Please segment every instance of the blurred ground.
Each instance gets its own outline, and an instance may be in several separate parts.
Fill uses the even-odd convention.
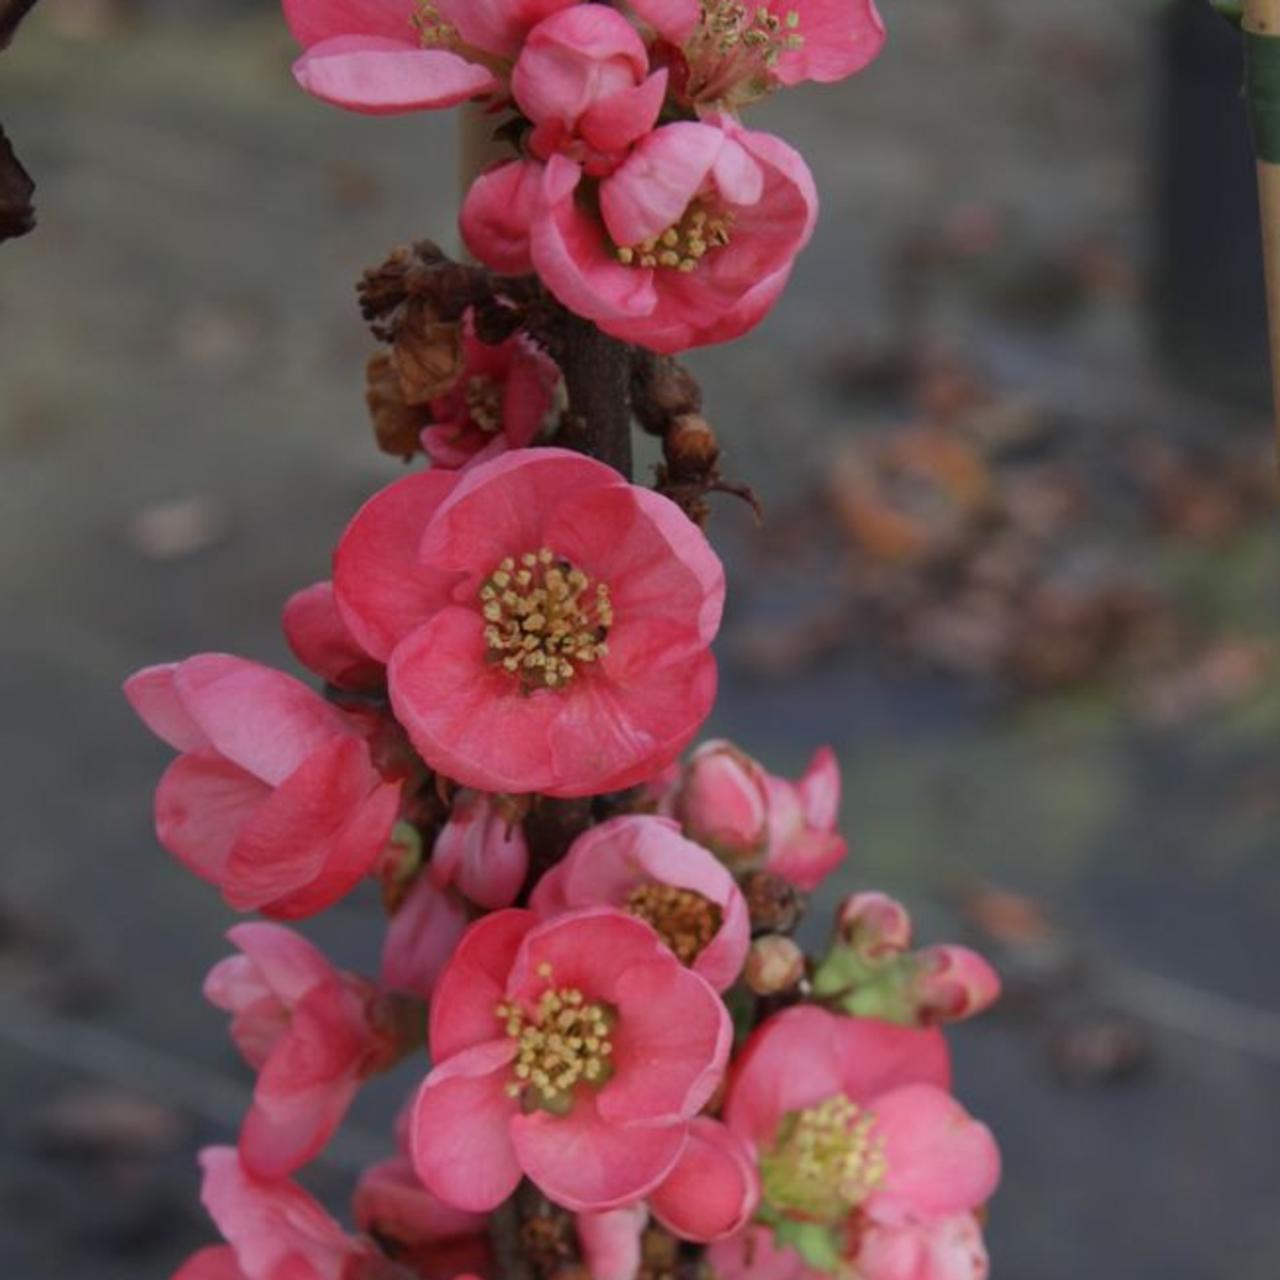
[[[855,855],[830,896],[870,882],[908,896],[933,938],[970,930],[999,952],[1014,989],[1003,1015],[956,1038],[961,1094],[1001,1134],[1008,1170],[990,1225],[996,1275],[1012,1279],[1265,1280],[1279,1272],[1280,1002],[1279,752],[1280,547],[1250,484],[1266,467],[1260,416],[1177,388],[1150,357],[1143,282],[1150,263],[1155,19],[1149,7],[1096,0],[885,0],[894,42],[880,64],[851,84],[774,101],[755,118],[803,147],[825,196],[822,226],[783,304],[751,340],[695,358],[734,473],[757,485],[775,517],[762,533],[726,498],[712,529],[733,576],[722,702],[714,724],[777,768],[798,767],[817,740],[841,752]],[[359,378],[368,343],[351,303],[354,278],[393,244],[423,233],[448,238],[455,201],[451,123],[444,119],[365,120],[325,110],[291,88],[288,43],[272,6],[176,4],[131,23],[104,22],[85,0],[48,1],[2,64],[0,115],[41,186],[38,234],[0,249],[0,696],[3,700],[0,880],[0,1274],[20,1280],[159,1280],[209,1232],[195,1203],[194,1146],[231,1137],[245,1083],[218,1016],[194,994],[230,920],[217,900],[154,847],[148,797],[166,754],[128,716],[118,684],[137,665],[217,648],[286,663],[275,617],[286,593],[324,574],[332,539],[367,492],[397,472],[368,443]],[[972,606],[973,562],[1009,524],[1007,497],[1029,481],[1041,515],[1074,488],[1088,499],[1031,577],[1080,588],[1041,636],[1080,635],[1100,582],[1158,601],[1161,643],[1102,640],[1061,679],[1015,679],[1000,655],[1028,596],[982,597],[978,645],[934,624]],[[847,477],[878,465],[882,429],[953,427],[963,417],[1000,499],[939,559],[887,568],[849,511]],[[413,1072],[377,1090],[313,1184],[337,1193]],[[912,474],[888,484],[916,526],[954,533],[954,494]],[[339,955],[359,964],[377,937],[373,905],[357,899],[321,930]],[[904,606],[890,626],[871,626],[866,581]],[[1206,500],[1200,481],[1233,450],[1245,459]],[[1150,452],[1154,440],[1174,441],[1173,476]]]

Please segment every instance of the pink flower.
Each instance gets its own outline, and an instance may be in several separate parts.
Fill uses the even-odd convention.
[[[526,33],[543,18],[577,0],[375,0],[284,0],[285,18],[305,54],[294,65],[295,78],[306,91],[323,100],[348,109],[371,114],[387,114],[446,107],[499,91],[506,62],[515,55]]]
[[[614,910],[595,908],[540,923],[532,912],[507,910],[485,917],[470,928],[437,988],[431,1011],[430,1045],[435,1067],[421,1087],[413,1118],[413,1157],[420,1179],[440,1198],[461,1208],[482,1212],[500,1204],[525,1174],[552,1200],[571,1210],[597,1212],[632,1203],[654,1189],[672,1171],[689,1141],[690,1122],[710,1098],[721,1078],[733,1036],[726,1010],[705,980],[680,964],[646,924]]]
[[[941,1021],[957,1021],[972,1017],[986,1010],[998,999],[1001,989],[1000,979],[992,967],[981,955],[966,947],[954,945],[941,945],[920,950],[914,957],[917,965],[914,988],[920,1020],[926,1024]]]
[[[673,84],[677,99],[693,105],[742,105],[757,99],[777,85],[794,85],[803,81],[834,82],[860,71],[878,55],[885,41],[885,28],[873,0],[767,0],[766,4],[710,5],[698,0],[629,0],[636,13],[674,47]]]
[[[463,332],[463,369],[451,392],[429,403],[434,422],[422,432],[422,449],[437,467],[455,469],[463,467],[482,453],[489,458],[504,450],[525,448],[533,441],[550,409],[559,375],[554,363],[521,334],[493,347],[477,339],[469,317]]]
[[[292,677],[235,657],[212,654],[142,670],[126,681],[125,694],[148,727],[181,753],[162,778],[156,795],[156,828],[159,841],[197,875],[220,886],[228,903],[238,911],[258,910],[279,918],[297,918],[321,911],[347,894],[373,867],[386,844],[399,809],[401,784],[385,782],[373,766],[369,746],[341,713]]]
[[[949,1063],[941,1034],[831,1014],[812,1006],[797,1006],[778,1014],[755,1031],[736,1064],[725,1109],[726,1124],[756,1152],[769,1220],[797,1223],[804,1229],[786,1236],[798,1252],[786,1248],[752,1266],[741,1262],[735,1274],[790,1276],[835,1269],[841,1260],[861,1268],[861,1249],[872,1232],[941,1231],[939,1224],[973,1212],[986,1202],[999,1180],[999,1153],[988,1130],[968,1116],[949,1094]],[[731,1243],[717,1255],[717,1266],[735,1252]],[[885,1271],[883,1280],[898,1280],[897,1272]]]
[[[741,972],[750,940],[750,922],[745,900],[731,874],[706,850],[682,837],[675,822],[653,816],[625,816],[610,820],[588,830],[576,840],[566,857],[542,877],[531,896],[530,907],[543,919],[574,909],[604,904],[625,910],[650,924],[678,957],[720,992],[732,985]]]
[[[812,891],[842,862],[847,853],[847,843],[836,829],[841,790],[839,769],[832,750],[824,747],[816,753],[802,778],[795,784],[770,774],[767,780],[769,799],[769,840],[765,867],[806,891]]]
[[[724,595],[723,569],[701,533],[669,500],[625,482],[608,466],[562,449],[515,451],[454,476],[427,472],[398,481],[366,504],[341,539],[335,562],[335,594],[344,618],[363,647],[388,661],[391,699],[397,717],[429,767],[467,787],[497,793],[581,796],[638,784],[672,760],[694,735],[715,697],[716,667],[708,647],[718,628]]]
[[[755,1211],[760,1197],[760,1183],[751,1149],[724,1124],[703,1115],[692,1122],[689,1141],[674,1169],[649,1196],[649,1206],[655,1218],[680,1238],[702,1244],[725,1238],[743,1229]]]
[[[439,977],[467,927],[468,917],[465,907],[452,896],[438,887],[427,874],[420,874],[393,915],[384,940],[380,975],[382,984],[392,990],[409,993],[424,1001],[429,1000]]]
[[[313,1198],[290,1181],[258,1179],[242,1167],[238,1154],[233,1148],[215,1147],[202,1151],[200,1161],[204,1171],[202,1198],[206,1208],[231,1248],[206,1250],[186,1265],[198,1269],[179,1273],[183,1280],[294,1280],[368,1280],[387,1275],[385,1261],[372,1246],[349,1237]],[[232,1256],[239,1271],[231,1270]]]
[[[662,108],[668,78],[665,69],[650,75],[648,52],[634,27],[619,12],[603,5],[576,5],[547,18],[529,34],[513,70],[512,87],[516,103],[535,126],[527,142],[532,153],[542,159],[560,151],[581,163],[589,175],[609,172],[629,147],[652,129]]]
[[[449,819],[437,839],[427,871],[433,883],[442,889],[452,884],[466,897],[478,905],[491,910],[509,906],[515,901],[525,881],[529,860],[528,846],[519,820],[504,812],[497,798],[483,793],[463,791],[455,800]]]
[[[989,1270],[988,1258],[980,1226],[974,1215],[965,1213],[925,1223],[914,1223],[894,1227],[872,1226],[868,1230],[858,1251],[858,1270],[869,1280],[986,1280]]]
[[[332,582],[323,581],[297,592],[286,601],[282,621],[285,638],[293,654],[304,666],[327,682],[339,688],[360,691],[382,689],[385,685],[385,668],[361,649],[342,620],[333,598]]]
[[[760,321],[783,290],[795,258],[812,235],[818,201],[810,173],[800,155],[772,135],[747,130],[725,115],[703,122],[679,122],[660,127],[641,139],[626,159],[591,192],[582,165],[560,154],[549,158],[531,228],[531,260],[549,289],[565,306],[616,337],[667,353],[738,337]],[[598,199],[599,215],[589,206]]]
[[[239,1135],[241,1156],[248,1171],[262,1178],[282,1178],[310,1161],[326,1144],[339,1125],[364,1077],[394,1062],[400,1048],[389,1027],[376,1025],[375,988],[353,975],[335,970],[315,947],[286,928],[267,924],[247,924],[234,927],[227,936],[243,953],[223,960],[208,974],[203,991],[212,1004],[232,1014],[231,1036],[247,1062],[259,1072],[252,1104]]]
[[[769,834],[769,785],[767,772],[755,761],[727,741],[713,740],[700,745],[690,758],[673,799],[673,811],[690,838],[709,848],[731,865],[751,865],[767,850]]]

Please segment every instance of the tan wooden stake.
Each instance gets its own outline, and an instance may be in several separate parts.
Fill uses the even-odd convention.
[[[1280,445],[1280,162],[1267,157],[1255,124],[1255,141],[1269,326],[1272,381],[1275,403],[1275,418],[1277,441]],[[1260,37],[1274,41],[1280,49],[1280,0],[1244,0],[1242,24],[1246,39]],[[1261,87],[1251,82],[1249,88],[1251,109],[1257,110],[1256,94]]]

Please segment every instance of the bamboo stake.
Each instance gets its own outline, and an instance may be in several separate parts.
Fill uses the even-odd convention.
[[[1271,366],[1277,440],[1280,445],[1280,0],[1243,0],[1241,23],[1246,45],[1246,93],[1253,133],[1259,192],[1269,326]]]

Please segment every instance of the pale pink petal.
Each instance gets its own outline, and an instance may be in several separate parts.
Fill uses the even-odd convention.
[[[935,1028],[921,1030],[867,1018],[851,1018],[830,1015],[842,1060],[843,1090],[853,1101],[863,1104],[891,1089],[910,1084],[930,1085],[941,1091],[949,1091],[951,1083],[950,1054],[942,1033]]]
[[[682,44],[694,32],[702,12],[700,0],[627,0],[629,7],[647,24],[666,40],[674,44]]]
[[[286,641],[297,659],[311,671],[338,687],[356,689],[378,689],[385,681],[385,668],[358,645],[337,609],[331,582],[324,581],[291,595],[284,608],[282,623]]]
[[[432,1070],[419,1091],[412,1115],[412,1154],[415,1170],[427,1189],[456,1209],[487,1213],[508,1198],[522,1177],[510,1131],[519,1104],[505,1093],[511,1079],[510,1064],[515,1051],[514,1041],[505,1040],[476,1045],[452,1056]]]
[[[488,1222],[486,1215],[466,1212],[447,1205],[427,1191],[418,1178],[409,1158],[397,1155],[370,1168],[360,1178],[352,1205],[355,1217],[361,1231],[405,1245],[429,1244],[484,1232]]]
[[[392,989],[411,993],[424,1000],[430,1000],[440,975],[467,928],[468,917],[463,905],[434,886],[426,876],[421,875],[392,918],[384,941],[380,972],[383,985]]]
[[[833,831],[837,823],[841,796],[841,775],[835,755],[830,747],[822,747],[816,752],[804,774],[796,785],[808,825],[822,830]]]
[[[155,797],[155,821],[158,841],[198,877],[222,886],[237,834],[272,793],[266,783],[218,756],[184,755],[175,760],[162,775]]]
[[[707,1117],[699,1117],[692,1122],[688,1143],[674,1169],[648,1197],[655,1218],[680,1238],[702,1244],[728,1237],[743,1228],[750,1219],[759,1201],[760,1185],[751,1151],[726,1126]]]
[[[445,599],[452,580],[433,573],[419,564],[418,549],[424,529],[458,481],[456,473],[430,470],[412,474],[386,487],[366,502],[348,526],[339,543],[334,562],[334,592],[338,608],[357,642],[373,656],[385,662],[394,647]]]
[[[1000,1153],[988,1128],[970,1117],[955,1099],[941,1089],[919,1084],[900,1087],[875,1099],[871,1106],[876,1119],[873,1132],[883,1143],[888,1170],[884,1184],[866,1202],[867,1212],[878,1221],[892,1223],[918,1218],[940,1217],[980,1208],[994,1191],[1000,1176]]]
[[[472,181],[464,199],[460,215],[460,230],[469,251],[479,260],[493,270],[512,275],[528,274],[534,269],[530,255],[530,229],[541,187],[543,166],[535,160],[513,160],[488,171]]]
[[[989,1272],[988,1257],[980,1226],[972,1214],[965,1213],[933,1222],[904,1224],[898,1227],[887,1227],[872,1223],[863,1234],[857,1257],[858,1272],[868,1280],[985,1280]]]
[[[598,1110],[605,1121],[644,1120],[694,1116],[707,1102],[722,1080],[732,1041],[732,1026],[727,1010],[709,984],[694,971],[682,967],[668,954],[656,962],[633,965],[621,974],[613,988],[612,1000],[619,1012],[612,1033],[614,1074],[598,1095]]]
[[[783,85],[793,85],[805,80],[828,83],[842,79],[861,70],[878,56],[886,40],[885,26],[873,0],[771,0],[769,8],[784,19],[789,11],[797,11],[800,19],[797,31],[804,42],[796,48],[782,52],[771,71]]]
[[[656,124],[665,101],[668,84],[668,71],[663,68],[644,79],[641,83],[600,98],[585,110],[577,126],[582,137],[593,149],[607,154],[620,152],[647,134]]]
[[[481,918],[468,929],[436,986],[430,1014],[430,1043],[433,1060],[441,1062],[470,1047],[500,1037],[503,1029],[495,1014],[496,1006],[505,999],[507,980],[522,940],[537,921],[532,912],[506,909]]]
[[[648,1215],[643,1203],[599,1213],[579,1213],[575,1219],[575,1226],[584,1261],[592,1280],[635,1280],[642,1262],[641,1235],[647,1223]]]
[[[509,1127],[520,1166],[528,1177],[554,1202],[573,1211],[597,1212],[622,1206],[644,1196],[670,1172],[685,1145],[688,1123],[624,1126],[606,1123],[597,1112],[593,1096],[580,1094],[571,1112],[562,1118],[543,1111],[515,1115]]]
[[[124,692],[134,710],[152,732],[180,752],[208,751],[212,748],[208,738],[186,709],[176,691],[173,678],[179,664],[170,663],[144,668],[133,675],[123,684]]]
[[[249,1280],[238,1264],[234,1250],[228,1246],[214,1246],[202,1250],[191,1258],[173,1275],[172,1280]]]
[[[569,5],[576,4],[579,0],[437,0],[437,8],[443,18],[454,25],[465,42],[492,54],[504,57],[514,56],[526,35],[543,19]]]
[[[243,958],[252,965],[254,973],[275,997],[289,1005],[297,1004],[315,987],[332,979],[336,971],[319,949],[291,929],[271,924],[254,922],[234,926],[227,933],[228,939],[243,953]]]
[[[490,71],[449,51],[419,48],[405,41],[377,36],[336,36],[313,44],[295,63],[292,71],[301,88],[324,101],[360,113],[377,115],[449,107],[496,90],[500,85]]]
[[[353,732],[338,711],[299,680],[261,664],[222,654],[201,654],[179,664],[174,673],[175,691],[190,715],[220,754],[272,786],[280,784],[316,750],[330,745],[336,738],[350,738]]]
[[[752,1224],[739,1234],[711,1245],[707,1253],[707,1258],[717,1276],[724,1280],[823,1280],[826,1274],[809,1268],[799,1253],[789,1247],[775,1245],[772,1228]]]

